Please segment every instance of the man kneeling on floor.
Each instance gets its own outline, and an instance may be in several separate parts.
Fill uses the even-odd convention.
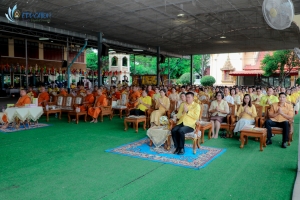
[[[171,131],[173,141],[176,149],[173,154],[183,155],[185,153],[184,148],[185,138],[185,134],[188,133],[193,132],[195,128],[195,124],[196,122],[199,118],[200,112],[200,106],[199,104],[194,102],[194,93],[190,92],[186,92],[186,102],[182,103],[177,114],[177,118],[179,119],[177,124]]]
[[[269,119],[265,122],[265,126],[267,130],[267,139],[266,144],[268,145],[272,144],[272,139],[271,141],[272,133],[272,127],[279,127],[283,129],[282,140],[282,148],[286,148],[286,142],[288,141],[289,135],[289,128],[290,130],[289,120],[292,120],[294,116],[293,107],[292,105],[286,102],[286,94],[284,93],[280,93],[279,96],[279,102],[277,103],[273,103],[271,106],[268,114],[270,119]]]

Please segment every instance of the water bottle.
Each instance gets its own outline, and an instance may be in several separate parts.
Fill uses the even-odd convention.
[[[55,112],[55,118],[59,117],[58,116],[57,112],[56,114]]]
[[[45,108],[46,108],[46,112],[47,111],[49,110],[49,106],[47,104]]]
[[[6,111],[5,110],[4,106],[2,106],[2,112]]]

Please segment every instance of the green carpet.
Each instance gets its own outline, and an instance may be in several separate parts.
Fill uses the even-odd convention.
[[[226,152],[203,169],[196,170],[103,152],[106,150],[144,138],[146,132],[140,128],[137,135],[132,128],[125,132],[123,120],[115,116],[111,122],[106,116],[103,123],[92,124],[81,121],[78,125],[68,122],[65,115],[59,120],[51,116],[49,123],[54,126],[6,134],[1,133],[0,148],[0,199],[6,200],[31,199],[127,199],[220,199],[276,199],[280,200],[291,199],[294,181],[296,176],[297,162],[298,132],[296,132],[291,146],[286,149],[280,148],[281,135],[273,137],[273,145],[266,147],[263,152],[259,152],[259,143],[251,139],[243,149],[239,148],[240,143],[237,138],[227,139],[215,139],[207,140],[207,135],[204,145],[213,147],[226,148]],[[299,130],[299,119],[295,119],[295,130]],[[45,117],[41,118],[40,123],[45,123]]]

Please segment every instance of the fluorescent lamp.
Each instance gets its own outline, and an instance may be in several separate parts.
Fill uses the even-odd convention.
[[[224,39],[227,37],[223,35],[219,38]]]
[[[39,40],[49,40],[49,38],[40,37]]]
[[[135,51],[140,52],[144,50],[139,49],[133,49],[133,51]]]
[[[185,16],[184,15],[183,13],[180,13],[176,16],[181,17]]]

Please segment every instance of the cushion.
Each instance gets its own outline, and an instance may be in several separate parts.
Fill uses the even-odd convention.
[[[282,130],[282,128],[278,127],[273,127],[270,129],[275,130]]]
[[[201,121],[197,121],[199,122],[201,126],[205,126],[209,124],[211,124],[211,122]]]
[[[192,138],[196,139],[197,137],[201,137],[201,130],[200,132],[199,130],[197,135],[193,132],[195,131],[185,134],[185,138]]]

